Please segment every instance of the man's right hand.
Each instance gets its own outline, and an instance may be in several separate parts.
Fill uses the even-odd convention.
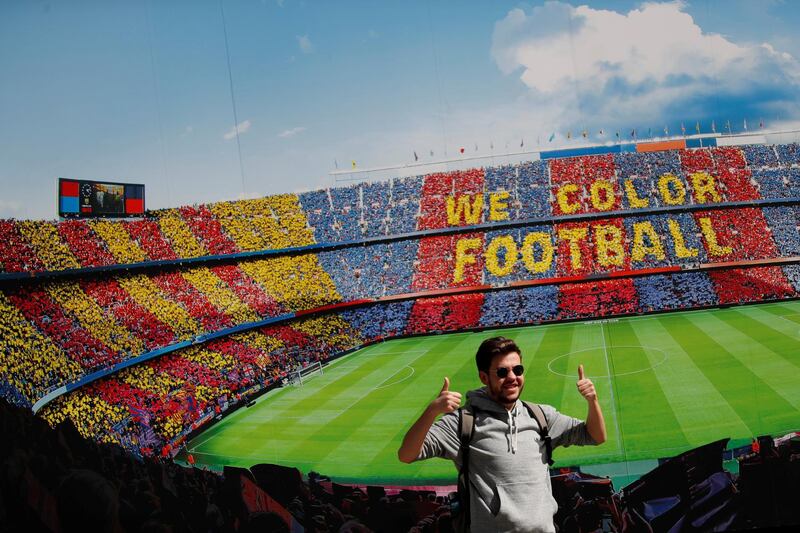
[[[425,438],[428,432],[438,415],[452,412],[459,408],[461,401],[461,394],[457,392],[449,392],[450,383],[449,378],[445,377],[443,386],[439,394],[436,399],[432,401],[419,418],[407,432],[398,451],[398,456],[399,460],[406,463],[410,463],[416,460],[421,453]]]
[[[444,384],[437,398],[430,404],[429,409],[436,415],[449,413],[458,409],[460,405],[462,396],[457,392],[450,392],[449,390],[450,382],[448,377],[444,377]]]

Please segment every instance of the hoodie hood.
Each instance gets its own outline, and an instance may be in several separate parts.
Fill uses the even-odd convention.
[[[489,412],[494,414],[496,418],[503,420],[507,423],[505,435],[507,446],[507,451],[513,454],[517,453],[519,425],[517,418],[520,411],[520,403],[519,398],[511,410],[507,409],[489,396],[487,389],[483,388],[467,392],[468,404],[478,410]]]
[[[558,507],[551,493],[547,464],[543,459],[537,423],[529,415],[519,398],[510,411],[490,397],[486,386],[467,393],[467,405],[475,408],[475,433],[470,445],[470,479],[473,488],[471,496],[472,531],[524,531],[553,532],[553,516]]]
[[[503,406],[490,397],[485,386],[481,388],[473,390],[467,392],[467,403],[473,406],[477,409],[489,412],[501,414],[504,418],[509,411]],[[520,406],[520,401],[518,398],[515,405],[511,411],[517,411]]]

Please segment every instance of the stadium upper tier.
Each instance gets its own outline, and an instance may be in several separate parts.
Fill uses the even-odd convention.
[[[712,204],[734,201],[800,197],[800,148],[797,144],[623,153],[534,161],[511,166],[489,167],[326,189],[295,195],[279,195],[256,199],[153,211],[139,220],[45,221],[0,220],[0,272],[42,272],[214,256],[392,236],[417,231],[487,223],[498,223],[571,215]]]
[[[420,176],[305,193],[157,211],[138,221],[0,221],[0,263],[6,272],[0,296],[0,391],[15,403],[30,406],[55,389],[134,362],[139,363],[62,396],[42,411],[50,421],[71,417],[86,432],[121,442],[128,434],[151,446],[168,441],[241,393],[261,389],[295,367],[389,336],[644,312],[796,297],[800,288],[800,147],[793,143],[583,156]],[[253,325],[252,330],[191,346],[205,335]],[[141,357],[178,344],[184,348],[156,358]],[[270,326],[259,323],[276,316],[287,320]],[[322,307],[328,314],[299,316]],[[137,266],[100,271],[92,267]]]

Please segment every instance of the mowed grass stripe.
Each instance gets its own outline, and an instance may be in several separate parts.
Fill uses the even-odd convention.
[[[249,415],[235,425],[224,428],[228,437],[223,441],[207,441],[198,448],[200,452],[249,457],[260,460],[277,460],[284,452],[287,446],[291,446],[307,437],[311,433],[313,421],[341,410],[343,401],[352,400],[354,395],[363,394],[367,387],[365,379],[385,379],[387,373],[396,372],[404,361],[400,356],[372,357],[388,350],[385,344],[373,349],[359,361],[360,365],[354,368],[344,364],[350,362],[345,360],[332,367],[328,367],[323,375],[312,378],[303,386],[283,389],[268,402],[260,402],[255,410],[251,409],[245,412]]]
[[[763,405],[769,405],[777,413],[786,413],[786,418],[793,417],[793,407],[747,367],[743,364],[722,345],[714,339],[725,339],[729,329],[715,326],[706,319],[707,313],[698,313],[688,316],[675,315],[671,320],[680,329],[681,335],[675,337],[695,363],[747,426],[751,436],[763,433],[762,414]]]
[[[584,328],[583,324],[566,324],[555,327],[545,327],[541,328],[544,332],[532,359],[525,351],[524,346],[519,346],[523,351],[523,359],[526,369],[525,387],[522,394],[523,399],[532,402],[551,405],[562,411],[565,383],[568,379],[553,372],[549,365],[553,360],[553,369],[557,372],[566,373],[566,368],[561,366],[568,362],[569,357],[561,357],[573,351],[576,340],[576,331],[580,328]],[[555,460],[562,465],[572,463],[575,455],[570,449],[560,448],[554,454]],[[529,338],[524,341],[529,343]]]
[[[344,414],[377,386],[390,380],[405,368],[409,361],[425,353],[425,349],[407,350],[407,355],[402,354],[403,350],[399,350],[395,347],[391,349],[388,345],[382,345],[382,350],[364,358],[360,357],[346,368],[346,374],[321,387],[313,380],[306,386],[314,390],[313,394],[292,408],[298,418],[290,425],[282,426],[278,420],[276,426],[269,426],[271,440],[281,439],[281,456],[303,455],[289,453],[299,443],[307,443],[309,450],[320,444],[311,438],[316,431],[328,421]],[[384,357],[381,352],[391,352]]]
[[[634,331],[641,344],[648,347],[648,354],[653,366],[653,374],[681,430],[670,439],[666,434],[652,443],[652,450],[660,450],[659,456],[669,456],[689,448],[710,442],[730,435],[750,431],[728,403],[726,399],[698,367],[677,338],[687,336],[682,330],[665,315],[662,320],[635,321]],[[649,428],[660,425],[659,417],[654,417],[649,425],[643,418],[642,431],[649,433]],[[649,400],[646,394],[640,398],[640,405],[648,406]],[[639,408],[646,413],[650,407]],[[632,411],[635,405],[626,404]]]
[[[771,343],[767,346],[755,338],[753,332],[760,332],[760,321],[755,321],[733,309],[725,313],[710,314],[703,317],[702,321],[712,327],[716,321],[719,328],[730,328],[726,335],[729,352],[756,375],[773,391],[784,399],[792,406],[788,412],[777,411],[769,404],[759,401],[761,390],[755,387],[752,392],[756,407],[760,410],[760,417],[767,431],[771,432],[794,429],[800,417],[800,389],[797,385],[797,366],[792,364],[791,358],[796,358],[800,347],[800,341],[789,340],[784,346]],[[772,348],[783,351],[777,354]]]
[[[587,376],[595,383],[605,416],[608,440],[601,448],[585,448],[579,447],[559,449],[554,455],[559,464],[573,464],[581,457],[586,462],[605,462],[622,460],[622,442],[615,407],[612,402],[611,383],[608,374],[601,323],[595,322],[573,324],[571,345],[567,355],[553,362],[552,368],[564,376],[558,376],[551,373],[551,378],[561,383],[558,402],[553,404],[563,414],[583,420],[587,413],[587,402],[577,390],[578,368],[579,364],[583,364]]]
[[[752,307],[794,323],[800,325],[800,300],[796,300],[789,302],[778,302],[755,307]]]
[[[800,358],[797,353],[800,348],[800,324],[794,322],[783,316],[770,313],[764,310],[753,307],[751,308],[727,309],[726,312],[718,314],[717,318],[726,322],[736,329],[746,333],[754,342],[778,356],[783,358],[791,365],[800,371]]]
[[[370,357],[370,365],[364,365],[346,372],[337,369],[312,379],[292,394],[287,394],[270,403],[268,417],[255,420],[249,429],[259,431],[250,431],[242,438],[250,446],[253,439],[263,439],[262,434],[269,433],[269,441],[262,445],[252,444],[259,451],[273,443],[278,443],[282,446],[286,444],[285,440],[293,441],[310,434],[313,421],[341,411],[342,403],[352,401],[366,389],[366,385],[358,384],[357,380],[383,379],[399,370],[402,364],[402,359],[392,357],[380,358]],[[332,401],[337,396],[341,402]],[[288,434],[288,439],[283,438]]]
[[[628,460],[670,456],[684,449],[725,437],[733,437],[795,429],[800,420],[789,379],[796,374],[793,355],[799,352],[797,341],[777,357],[774,331],[791,338],[796,315],[800,316],[800,302],[793,302],[625,319],[600,326],[598,322],[564,324],[402,339],[374,345],[335,362],[302,387],[288,387],[261,397],[255,407],[236,412],[189,443],[200,463],[248,466],[262,462],[274,462],[327,473],[344,482],[368,482],[392,484],[453,483],[455,470],[449,461],[434,460],[408,465],[397,462],[395,453],[405,432],[439,390],[445,374],[451,378],[451,389],[463,393],[480,385],[474,365],[475,349],[484,338],[501,335],[515,339],[522,348],[526,374],[525,400],[552,404],[567,414],[583,418],[587,407],[575,388],[578,362],[583,362],[598,389],[609,429],[611,424],[610,385],[619,401],[619,422]],[[602,447],[558,449],[555,455],[559,465],[620,461],[610,442]],[[373,400],[370,409],[351,410],[352,425],[342,418],[338,434],[332,431],[324,449],[315,451],[314,434],[344,412],[349,405],[359,405],[365,395]],[[720,313],[742,313],[748,318],[733,325],[719,318],[700,325],[691,321]],[[612,383],[606,378],[601,329],[605,329],[611,369],[617,374]],[[680,429],[666,430],[664,401],[668,402]],[[321,393],[322,412],[297,407],[312,404]],[[648,362],[655,369],[630,374]],[[589,351],[553,359],[583,347]],[[660,350],[668,352],[668,358],[662,365]],[[370,369],[380,366],[380,372],[373,375]],[[753,333],[766,327],[764,336]],[[749,427],[761,423],[762,431]],[[416,368],[412,376],[408,364]],[[750,393],[742,400],[742,390]],[[372,448],[366,445],[373,436]]]
[[[386,402],[385,390],[370,388],[359,391],[359,398],[332,417],[320,420],[321,424],[316,424],[312,427],[305,440],[288,449],[286,453],[288,457],[299,455],[314,457],[318,461],[322,461],[338,448],[340,443],[362,425],[369,422],[382,402]],[[414,358],[415,366],[419,374],[414,381],[401,382],[393,387],[394,397],[404,398],[406,389],[426,389],[426,383],[431,385],[428,401],[432,400],[441,389],[441,371],[438,366],[449,351],[448,338],[442,338],[421,355]],[[359,449],[353,450],[347,455],[352,458],[354,453],[365,453],[360,445]],[[377,419],[371,427],[376,430],[374,436],[379,432],[375,425],[382,422]],[[372,387],[377,386],[379,381],[368,384]],[[362,456],[366,461],[372,458]]]
[[[430,363],[420,360],[415,365],[416,371],[414,375],[415,381],[408,380],[394,384],[371,393],[370,398],[374,399],[374,411],[371,416],[342,440],[341,444],[324,459],[335,462],[338,455],[347,456],[365,447],[373,451],[368,454],[361,454],[360,459],[366,473],[390,469],[400,469],[401,465],[397,459],[396,452],[403,434],[407,428],[401,421],[414,420],[421,412],[438,394],[442,386],[444,376],[451,376],[451,390],[458,390],[459,379],[453,376],[459,360],[463,366],[474,366],[470,357],[466,356],[472,341],[467,336],[459,339],[448,339],[437,345],[437,349],[433,355],[435,359]],[[421,384],[427,389],[427,394],[418,394]],[[396,439],[399,432],[401,439]]]
[[[544,333],[534,354],[530,357],[523,346],[519,346],[523,353],[523,358],[526,368],[525,387],[522,394],[522,398],[529,401],[556,406],[560,405],[563,394],[563,384],[564,378],[553,373],[548,366],[551,360],[558,356],[566,354],[572,351],[573,339],[576,327],[573,323],[560,327],[544,328]]]
[[[621,321],[609,324],[607,328],[610,347],[610,357],[613,363],[614,383],[620,426],[626,457],[632,459],[651,457],[655,454],[663,455],[661,449],[667,441],[671,447],[688,447],[688,441],[656,374],[660,367],[652,368],[662,360],[661,353],[650,353],[646,347],[653,342],[641,340],[644,336],[636,335],[642,325],[629,321]],[[647,409],[641,409],[642,405],[647,405]]]
[[[399,476],[422,480],[435,480],[442,483],[452,483],[456,473],[451,462],[435,460],[414,463],[410,465],[399,463],[396,453],[408,429],[440,391],[442,383],[434,381],[435,385],[429,397],[417,394],[412,389],[396,395],[392,402],[402,405],[403,415],[394,417],[395,421],[406,420],[406,423],[395,423],[393,433],[387,438],[386,443],[369,463],[364,467],[371,479],[382,479],[387,471],[397,470]],[[450,390],[461,393],[463,398],[462,405],[467,401],[466,395],[468,391],[482,386],[477,375],[474,354],[480,342],[493,334],[474,334],[467,338],[452,339],[450,345],[438,364],[439,378],[442,382],[445,376],[450,377],[451,385]],[[436,379],[435,369],[432,373],[431,380]]]
[[[586,416],[586,402],[578,392],[576,387],[578,358],[586,363],[589,352],[573,354],[575,350],[602,350],[597,334],[599,330],[595,324],[573,323],[529,328],[530,333],[523,335],[520,347],[523,352],[523,361],[526,367],[526,376],[525,387],[522,396],[527,401],[552,405],[565,414],[582,419]],[[610,441],[600,448],[583,448],[579,447],[559,448],[554,454],[557,465],[582,464],[605,462],[619,460],[619,454],[615,455],[616,441]],[[608,384],[596,383],[601,397],[601,404],[607,416],[611,411],[610,395],[606,392]],[[537,343],[527,350],[528,343]],[[601,368],[599,364],[595,364],[595,370]]]

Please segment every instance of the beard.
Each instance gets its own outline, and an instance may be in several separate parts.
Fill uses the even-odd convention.
[[[525,384],[520,382],[519,378],[513,382],[516,387],[504,387],[504,382],[497,383],[495,382],[490,382],[488,388],[490,396],[497,402],[504,405],[512,404],[518,399]]]

